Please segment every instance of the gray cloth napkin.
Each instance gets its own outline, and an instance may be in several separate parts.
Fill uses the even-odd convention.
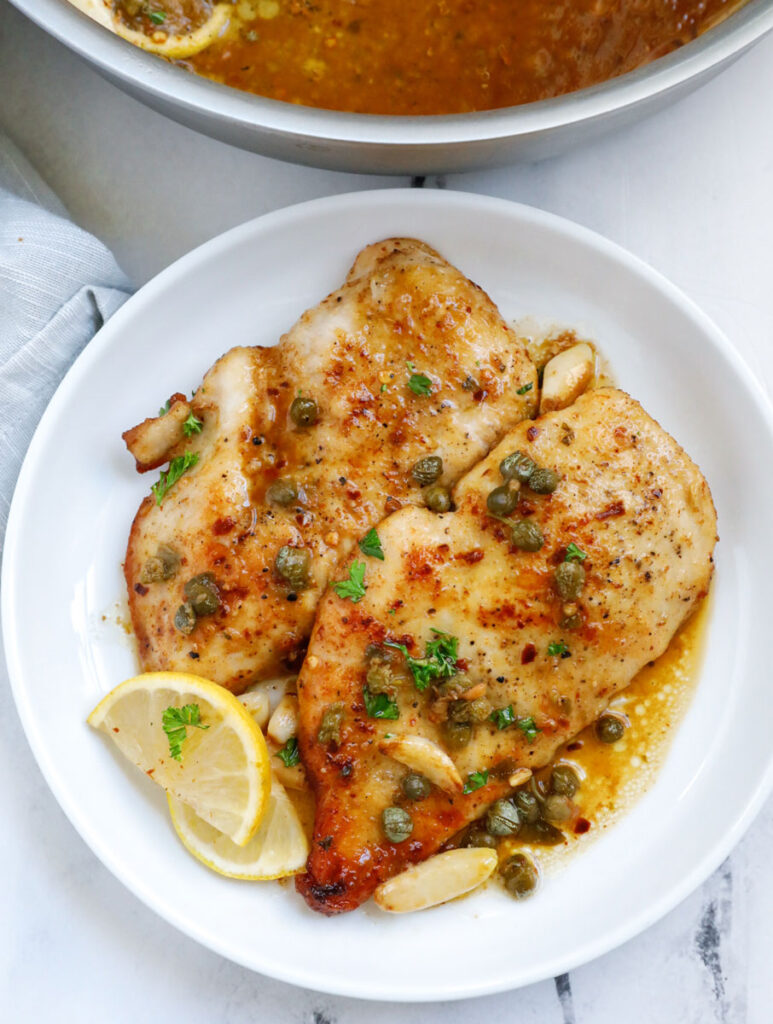
[[[7,137],[0,135],[0,546],[4,535],[10,502],[22,460],[41,415],[69,366],[94,334],[130,295],[130,284],[107,247],[71,222],[60,202]]]

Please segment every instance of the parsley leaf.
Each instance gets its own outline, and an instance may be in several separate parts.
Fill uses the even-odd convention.
[[[154,11],[149,13],[149,17],[152,22],[157,25],[160,25],[164,23],[166,19],[166,14],[162,12],[158,11]]]
[[[522,731],[529,742],[533,742],[537,735],[541,730],[537,727],[533,716],[518,719],[516,723],[518,728]]]
[[[489,774],[488,770],[469,773],[463,788],[463,793],[467,794],[471,793],[487,784]]]
[[[300,761],[300,755],[298,747],[298,742],[296,737],[290,737],[283,746],[282,748],[275,752],[275,756],[279,757],[287,768],[295,767]]]
[[[427,396],[431,394],[432,388],[432,382],[430,378],[425,375],[416,372],[413,363],[407,362],[407,367],[410,372],[410,376],[408,382],[408,386],[412,392],[418,396]]]
[[[161,417],[165,415],[169,412],[170,406],[170,400],[167,400],[163,406],[159,408],[158,416]]]
[[[182,761],[182,745],[187,737],[187,726],[199,728],[206,731],[210,726],[201,724],[200,717],[200,709],[198,704],[189,704],[179,708],[170,706],[165,709],[162,716],[162,727],[168,738],[170,755],[178,761]]]
[[[533,383],[530,382],[516,389],[516,394],[520,395],[524,395],[530,391],[531,391],[533,387]]]
[[[363,687],[363,697],[367,714],[370,718],[395,720],[399,718],[399,709],[398,704],[385,693],[378,693],[372,694],[367,685]]]
[[[503,730],[516,722],[512,704],[506,707],[500,708],[493,711],[489,718],[496,725],[498,730]]]
[[[366,588],[364,584],[364,579],[366,567],[364,562],[355,561],[349,568],[349,578],[344,580],[334,582],[332,586],[338,596],[344,599],[348,598],[354,603],[358,602],[365,596]]]
[[[574,560],[582,562],[587,558],[587,554],[580,549],[574,542],[571,542],[567,547],[564,561],[568,562]]]
[[[547,651],[548,655],[555,657],[559,656],[565,658],[570,656],[570,652],[567,646],[562,642],[551,642],[548,646]]]
[[[198,418],[193,412],[190,412],[182,427],[184,433],[186,437],[190,437],[193,433],[201,433],[203,426],[203,421]]]
[[[410,655],[405,645],[386,640],[385,645],[400,650],[405,657],[417,690],[424,691],[434,679],[451,677],[457,673],[458,639],[437,629],[432,629],[437,639],[426,642],[424,658],[415,658]]]
[[[366,555],[384,561],[384,554],[380,539],[375,528],[371,528],[364,538],[359,541],[360,550]]]
[[[161,506],[163,499],[171,489],[184,474],[198,462],[199,454],[191,452],[185,452],[183,456],[178,456],[172,459],[166,472],[162,471],[159,480],[150,487],[156,499],[157,506]]]

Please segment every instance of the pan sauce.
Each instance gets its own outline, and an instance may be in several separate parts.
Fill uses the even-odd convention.
[[[689,42],[741,6],[744,0],[428,0],[392,0],[387,4],[373,0],[236,0],[227,28],[201,52],[177,62],[190,70],[245,91],[312,107],[381,114],[446,114],[498,108],[548,98],[596,84],[640,66]],[[126,27],[139,30],[158,43],[166,34],[187,33],[209,18],[215,8],[209,0],[117,0],[116,15]]]

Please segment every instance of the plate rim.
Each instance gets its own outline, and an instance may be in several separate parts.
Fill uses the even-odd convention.
[[[47,785],[77,833],[115,878],[166,922],[205,947],[246,968],[293,985],[328,994],[398,1003],[458,1000],[513,990],[572,970],[620,946],[655,923],[703,883],[741,839],[773,789],[773,756],[732,828],[700,857],[692,870],[639,913],[569,954],[554,958],[518,980],[503,977],[497,982],[449,981],[449,988],[395,993],[392,988],[359,985],[356,979],[328,981],[306,965],[287,965],[273,961],[270,954],[262,961],[243,955],[181,913],[133,877],[128,879],[121,863],[82,817],[77,805],[57,779],[57,768],[50,760],[26,693],[22,655],[16,640],[17,613],[15,591],[17,539],[39,452],[44,447],[49,423],[92,364],[112,343],[112,337],[145,304],[191,270],[252,236],[290,225],[323,208],[347,210],[358,203],[381,205],[401,203],[498,210],[563,235],[612,259],[659,291],[694,321],[705,338],[733,367],[773,436],[773,403],[739,351],[697,303],[657,270],[617,243],[576,222],[530,205],[459,190],[386,189],[353,192],[305,201],[258,216],[215,236],[173,262],[131,296],[84,348],[62,379],[39,421],[23,461],[10,506],[0,574],[0,613],[10,687],[26,738]]]

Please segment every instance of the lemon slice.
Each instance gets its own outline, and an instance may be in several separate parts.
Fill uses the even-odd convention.
[[[170,793],[191,806],[197,815],[241,846],[247,843],[258,827],[269,803],[270,779],[269,754],[261,731],[237,698],[221,687],[198,676],[174,672],[154,672],[140,675],[121,684],[111,691],[88,716],[88,723],[108,734],[124,755]],[[164,712],[170,708],[179,711],[193,704],[198,710],[187,716],[199,719],[199,727],[188,723],[178,733],[179,761],[172,756],[173,744],[164,728]]]
[[[223,875],[244,880],[269,880],[296,874],[304,869],[309,852],[309,844],[299,817],[284,788],[277,780],[272,778],[268,807],[257,831],[245,846],[238,846],[225,835],[200,818],[190,806],[168,794],[169,805],[173,824],[179,837],[189,852],[209,868]]]

